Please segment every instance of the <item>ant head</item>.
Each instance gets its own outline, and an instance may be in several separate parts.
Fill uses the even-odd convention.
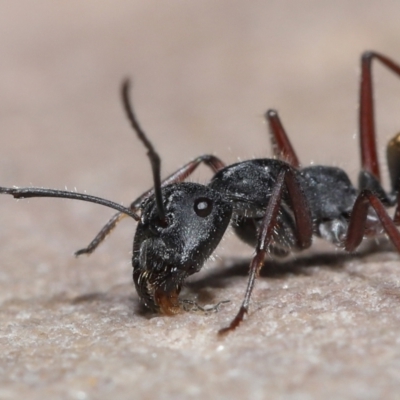
[[[162,195],[165,212],[165,223],[160,223],[159,213],[154,194],[142,204],[142,215],[136,231],[133,247],[133,277],[137,291],[141,299],[148,308],[161,311],[165,314],[173,314],[179,311],[178,296],[185,279],[192,274],[199,271],[205,261],[212,253],[220,241],[229,223],[232,211],[231,205],[223,199],[219,193],[203,185],[192,183],[176,183],[162,188]]]
[[[124,81],[122,88],[122,100],[128,118],[138,137],[147,149],[153,173],[154,191],[141,205],[142,215],[135,234],[133,249],[133,277],[138,294],[141,299],[148,308],[168,314],[176,313],[179,309],[178,296],[183,283],[188,276],[200,270],[205,260],[209,257],[220,241],[229,223],[232,212],[232,206],[224,200],[218,192],[203,185],[191,183],[177,183],[162,187],[160,175],[160,157],[142,129],[136,117],[129,99],[129,81]]]

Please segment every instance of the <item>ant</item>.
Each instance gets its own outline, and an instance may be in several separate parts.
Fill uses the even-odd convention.
[[[92,253],[124,216],[129,216],[138,222],[133,244],[133,278],[139,298],[148,309],[168,315],[176,314],[183,309],[178,297],[186,278],[199,271],[219,243],[230,223],[240,239],[255,247],[255,254],[250,262],[248,283],[243,302],[237,314],[228,326],[220,330],[220,334],[233,330],[241,323],[247,313],[256,278],[265,261],[266,255],[285,256],[292,251],[299,251],[311,247],[313,235],[320,237],[349,252],[354,251],[365,237],[377,236],[386,233],[400,254],[400,233],[395,226],[400,225],[400,133],[388,142],[387,157],[392,189],[388,193],[382,188],[376,147],[372,79],[372,60],[376,59],[393,72],[400,76],[400,65],[377,52],[364,52],[361,58],[360,110],[359,115],[361,159],[362,168],[359,177],[358,190],[353,186],[345,172],[338,167],[320,166],[302,167],[276,111],[268,110],[265,117],[269,125],[274,158],[249,160],[226,166],[220,159],[212,155],[203,155],[192,160],[162,181],[160,157],[138,122],[129,99],[129,80],[122,84],[122,99],[126,114],[135,132],[147,150],[153,172],[153,188],[142,194],[127,208],[111,201],[80,193],[40,188],[0,188],[0,193],[11,195],[15,198],[44,197],[61,197],[97,203],[118,210],[87,247],[76,252],[76,256]],[[215,173],[208,185],[183,182],[201,164],[207,165]],[[393,220],[385,209],[397,205]]]

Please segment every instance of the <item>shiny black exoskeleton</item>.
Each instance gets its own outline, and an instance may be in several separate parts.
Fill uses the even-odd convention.
[[[219,243],[229,223],[232,212],[232,206],[217,192],[200,184],[182,182],[169,185],[162,189],[162,194],[165,210],[166,224],[160,224],[159,216],[154,196],[145,200],[141,206],[142,212],[142,217],[137,227],[134,239],[132,265],[133,263],[133,277],[137,291],[146,306],[155,311],[161,309],[164,313],[171,314],[179,311],[178,295],[184,282],[188,276],[199,271]]]
[[[302,167],[275,110],[269,110],[266,115],[270,128],[274,158],[249,160],[227,166],[215,156],[206,155],[195,158],[161,182],[160,175],[160,158],[137,121],[129,100],[129,83],[125,82],[122,89],[123,102],[128,118],[138,137],[147,148],[152,167],[154,187],[139,197],[127,208],[107,200],[79,193],[37,188],[0,188],[0,193],[9,194],[17,198],[40,197],[62,197],[98,203],[119,210],[86,248],[78,251],[76,255],[91,253],[124,216],[128,215],[138,221],[133,247],[133,277],[137,292],[144,305],[153,310],[173,315],[182,309],[178,296],[187,277],[199,271],[218,245],[230,223],[238,236],[256,249],[250,264],[248,285],[240,310],[229,326],[221,331],[223,333],[236,328],[247,312],[256,277],[268,254],[281,256],[310,247],[314,235],[323,238],[348,251],[355,250],[364,237],[386,233],[400,253],[400,235],[397,227],[400,223],[400,209],[398,205],[392,219],[386,209],[399,203],[400,171],[400,133],[388,143],[388,164],[391,180],[391,190],[388,194],[381,185],[375,140],[371,69],[371,60],[376,59],[400,76],[400,66],[379,53],[367,52],[361,57],[362,72],[360,98],[360,142],[362,162],[358,189],[353,186],[345,172],[339,168],[324,166]],[[208,185],[183,182],[202,162],[215,172]]]
[[[306,198],[313,225],[313,233],[336,244],[342,240],[341,232],[345,233],[349,215],[353,207],[358,193],[345,172],[339,168],[324,166],[312,166],[300,170],[292,168],[283,161],[274,159],[255,159],[231,165],[216,173],[209,186],[222,193],[233,204],[234,216],[233,228],[240,238],[253,247],[257,242],[257,234],[279,172],[284,168],[290,168]],[[284,190],[281,206],[277,218],[274,235],[268,250],[275,255],[282,256],[289,254],[292,250],[298,250],[296,231],[296,224],[293,213],[293,198],[292,200]],[[327,229],[328,224],[332,229]]]

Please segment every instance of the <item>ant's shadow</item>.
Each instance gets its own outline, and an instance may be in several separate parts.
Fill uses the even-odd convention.
[[[334,252],[314,253],[307,255],[302,254],[293,256],[285,259],[267,259],[263,267],[260,272],[260,278],[277,279],[281,279],[288,275],[305,275],[309,276],[312,272],[310,268],[315,267],[319,267],[331,269],[337,271],[343,269],[346,263],[353,260],[361,259],[369,255],[386,251],[394,251],[388,242],[384,241],[379,242],[371,242],[360,251],[353,253],[348,253],[336,251]],[[249,273],[249,269],[250,259],[241,259],[233,262],[228,268],[218,269],[216,267],[209,271],[206,275],[199,278],[195,278],[185,284],[189,290],[197,294],[201,297],[206,288],[223,288],[229,286],[229,282],[232,278],[240,276],[247,277]],[[205,296],[210,300],[210,293]]]
[[[344,268],[345,263],[354,260],[361,259],[365,256],[386,251],[393,251],[392,247],[382,242],[378,243],[372,242],[361,251],[355,253],[335,252],[314,253],[306,255],[302,254],[279,260],[268,259],[260,272],[260,278],[277,279],[281,279],[288,275],[305,275],[309,276],[312,272],[309,268],[316,267],[328,268],[337,271]],[[214,303],[217,292],[208,290],[211,288],[224,288],[229,286],[235,277],[248,277],[250,258],[230,261],[231,265],[220,269],[216,266],[206,271],[200,276],[195,275],[191,280],[185,283],[185,289],[189,292],[188,296],[191,297],[195,296],[198,301],[202,303]],[[97,301],[114,303],[116,297],[109,293],[91,293],[86,295],[76,297],[73,301],[74,304],[85,302],[90,302]],[[136,295],[124,293],[119,301],[124,300],[131,304],[130,308],[136,313],[142,316],[150,317],[154,315],[142,305]]]

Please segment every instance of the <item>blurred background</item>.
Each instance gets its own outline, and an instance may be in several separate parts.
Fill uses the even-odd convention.
[[[355,180],[359,166],[357,118],[360,55],[365,50],[376,50],[400,62],[400,3],[396,0],[318,0],[258,0],[146,1],[104,0],[55,2],[50,0],[0,1],[0,182],[2,186],[36,186],[75,189],[127,204],[152,184],[150,166],[143,148],[130,129],[122,109],[119,92],[121,82],[126,76],[134,80],[132,95],[138,117],[162,158],[162,172],[167,175],[195,156],[211,152],[229,164],[238,160],[272,155],[263,116],[267,108],[276,107],[303,164],[319,163],[342,166]],[[130,248],[135,225],[126,220],[92,257],[75,260],[70,254],[88,243],[113,212],[95,205],[56,200],[34,200],[17,202],[0,197],[0,299],[7,305],[2,326],[8,326],[28,304],[38,304],[38,309],[29,309],[32,314],[54,304],[54,298],[71,297],[96,292],[122,291],[125,300],[134,296],[130,281]],[[377,126],[381,156],[387,141],[400,127],[400,80],[377,64],[373,67],[376,84]],[[222,257],[250,257],[252,250],[230,238],[223,243],[218,253]],[[28,363],[30,357],[14,343],[2,349],[15,355],[5,364],[16,378],[24,373],[11,360],[16,356]],[[206,182],[212,175],[203,168],[192,180]],[[43,323],[44,315],[34,317]]]
[[[357,169],[357,143],[352,136],[356,135],[359,57],[363,50],[374,49],[396,59],[398,48],[397,2],[391,1],[267,1],[203,1],[133,2],[100,0],[95,2],[68,1],[60,4],[49,1],[1,3],[1,10],[1,111],[3,184],[75,185],[84,189],[96,179],[96,188],[108,194],[121,190],[131,196],[135,186],[148,185],[148,164],[143,149],[129,129],[124,117],[119,98],[120,83],[125,76],[134,79],[134,103],[141,121],[162,155],[164,172],[169,172],[197,154],[215,153],[228,162],[268,154],[269,145],[262,116],[268,107],[277,107],[303,162],[344,163],[349,170]],[[376,70],[378,98],[378,126],[382,145],[397,127],[396,116],[399,82],[378,66]],[[125,174],[125,189],[116,181]],[[23,155],[27,164],[15,162]]]

